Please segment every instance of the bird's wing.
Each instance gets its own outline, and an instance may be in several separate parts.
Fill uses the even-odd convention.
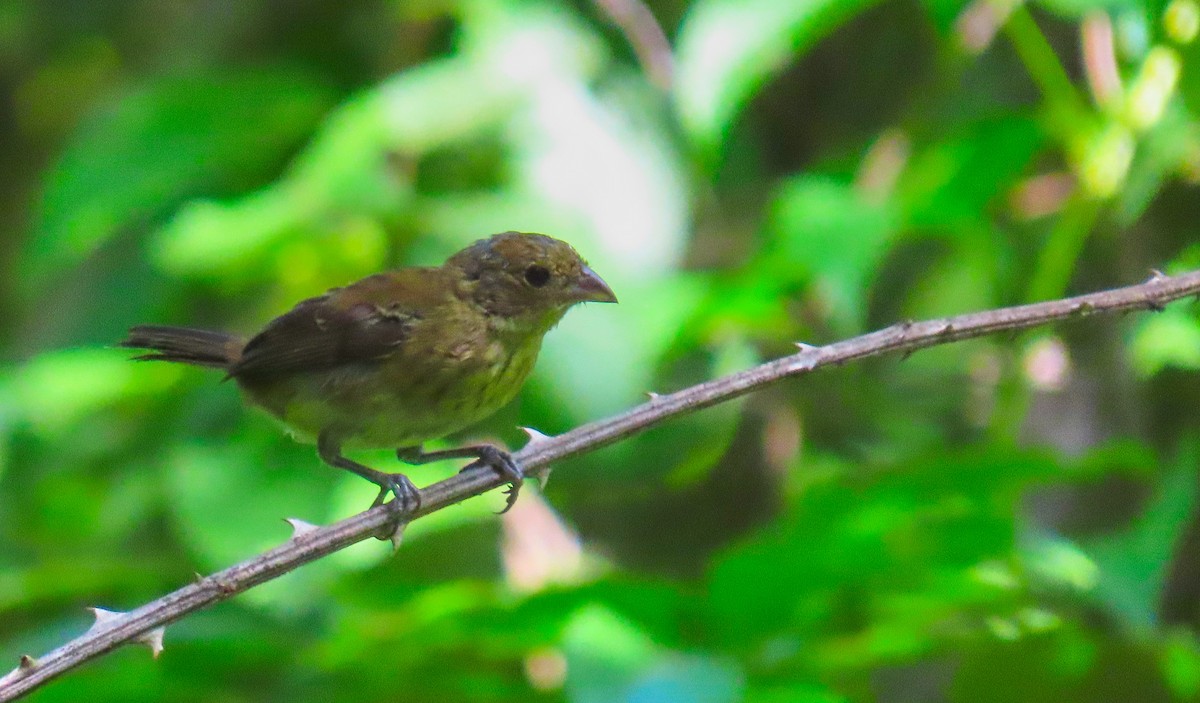
[[[230,367],[229,375],[243,379],[269,377],[324,370],[347,364],[378,362],[400,351],[416,326],[438,303],[438,269],[406,269],[400,271],[372,276],[350,285],[304,301],[271,322],[246,344],[239,360]]]

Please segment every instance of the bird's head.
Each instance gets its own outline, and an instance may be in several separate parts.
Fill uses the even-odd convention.
[[[595,273],[568,243],[540,234],[505,232],[476,242],[452,256],[445,266],[459,274],[462,294],[485,310],[489,316],[508,321],[516,328],[547,330],[559,320],[569,307],[580,302],[618,302],[606,283]]]

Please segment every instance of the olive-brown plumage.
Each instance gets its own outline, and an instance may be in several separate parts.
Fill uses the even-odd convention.
[[[152,350],[138,359],[173,361],[220,368],[239,385],[247,399],[282,420],[301,440],[315,442],[325,462],[354,472],[381,486],[377,504],[393,491],[403,507],[415,508],[420,498],[406,476],[380,472],[344,458],[342,448],[396,447],[399,458],[409,463],[470,456],[501,471],[518,488],[521,474],[507,454],[487,445],[422,454],[421,443],[462,429],[494,413],[514,397],[532,369],[544,335],[578,302],[617,302],[613,293],[568,244],[544,235],[509,232],[481,240],[452,256],[443,266],[403,269],[377,274],[302,302],[270,323],[247,342],[225,333],[145,325],[133,328],[122,346]]]

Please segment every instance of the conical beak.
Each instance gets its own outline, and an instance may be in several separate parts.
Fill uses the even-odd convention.
[[[574,288],[575,298],[581,302],[601,302],[614,303],[618,302],[616,296],[602,278],[591,269],[585,265]]]

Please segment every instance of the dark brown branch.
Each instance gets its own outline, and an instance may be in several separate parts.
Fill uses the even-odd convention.
[[[661,422],[754,391],[780,379],[803,374],[822,367],[889,352],[910,352],[931,346],[1095,314],[1134,310],[1160,310],[1166,303],[1200,293],[1200,271],[1169,277],[1156,274],[1143,284],[1056,301],[1020,306],[921,322],[903,323],[824,347],[802,347],[799,353],[651,400],[617,416],[579,427],[556,437],[536,436],[514,457],[530,475],[544,475],[550,463],[610,444]],[[74,668],[125,643],[152,639],[154,631],[188,614],[281,575],[297,567],[374,535],[390,521],[387,506],[381,506],[325,527],[296,530],[293,538],[272,550],[200,580],[126,614],[106,614],[86,633],[40,658],[21,656],[19,666],[0,680],[0,702],[9,701]],[[421,490],[422,506],[412,520],[500,486],[505,482],[490,470],[461,473]]]

